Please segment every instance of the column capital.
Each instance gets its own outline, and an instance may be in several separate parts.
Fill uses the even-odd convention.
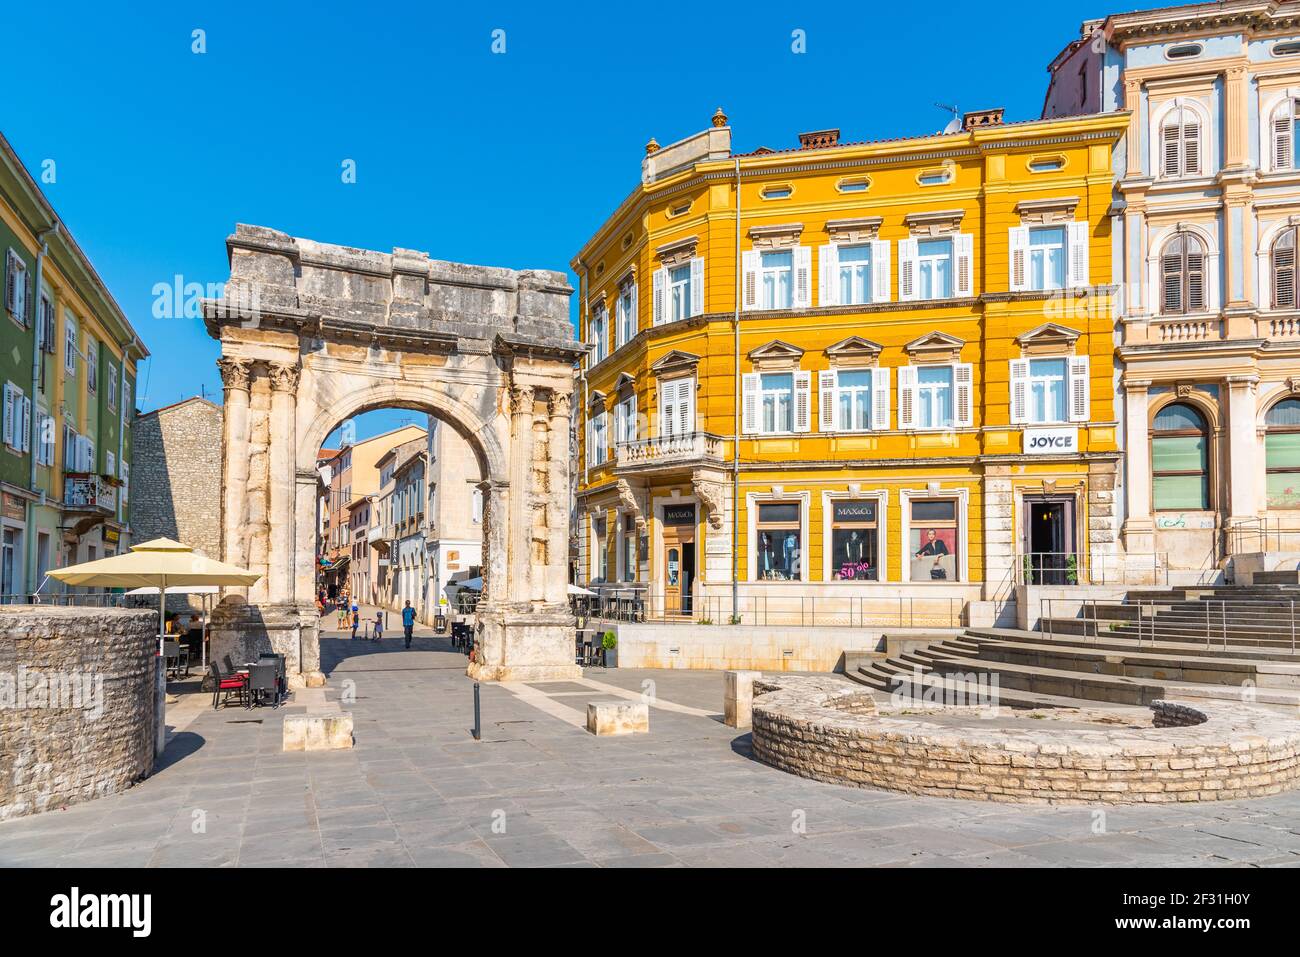
[[[222,357],[216,361],[226,390],[236,390],[249,391],[251,381],[252,365],[251,360],[231,357]]]
[[[511,411],[516,415],[531,413],[535,395],[535,387],[531,385],[512,385],[510,389]]]
[[[572,398],[572,393],[564,392],[553,390],[550,395],[549,400],[549,412],[552,417],[566,418],[570,417]]]
[[[282,392],[296,393],[300,375],[300,366],[278,363],[268,363],[268,371],[273,391]]]
[[[1141,379],[1125,377],[1122,381],[1122,385],[1126,392],[1140,392],[1144,393],[1148,390],[1152,383],[1151,379]]]

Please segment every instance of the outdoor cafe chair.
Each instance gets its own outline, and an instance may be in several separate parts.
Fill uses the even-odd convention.
[[[232,693],[247,707],[248,675],[229,672],[223,675],[218,665],[213,661],[209,667],[213,682],[213,709],[217,710],[220,704],[227,703]]]
[[[188,649],[182,646],[177,640],[163,640],[163,651],[166,663],[166,669],[168,674],[173,677],[180,677],[182,666],[187,677],[189,673],[189,660]]]
[[[279,702],[279,685],[278,664],[272,660],[252,665],[250,669],[248,687],[251,703],[262,704],[268,697],[273,708],[278,708]]]

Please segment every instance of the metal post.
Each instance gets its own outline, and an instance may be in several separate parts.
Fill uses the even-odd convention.
[[[477,741],[481,740],[481,721],[480,698],[480,684],[476,681],[473,686],[474,714],[473,738]]]
[[[1294,654],[1295,648],[1295,640],[1296,636],[1295,631],[1295,603],[1293,598],[1290,602],[1290,617],[1291,639],[1291,649]]]

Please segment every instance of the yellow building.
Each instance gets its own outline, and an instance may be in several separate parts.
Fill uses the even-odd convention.
[[[572,260],[580,281],[582,333],[591,347],[580,386],[578,520],[580,574],[587,583],[643,590],[652,614],[764,623],[957,625],[968,617],[989,621],[1027,566],[1033,582],[1085,580],[1115,556],[1113,497],[1118,464],[1111,274],[1112,156],[1128,118],[1122,113],[1005,124],[999,110],[966,115],[955,133],[843,145],[836,130],[802,134],[797,149],[732,153],[730,128],[719,110],[711,128],[664,148],[648,144],[641,183]]]

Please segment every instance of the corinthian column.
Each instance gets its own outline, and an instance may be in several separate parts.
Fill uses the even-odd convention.
[[[269,598],[272,603],[287,603],[293,601],[295,505],[296,478],[294,464],[296,447],[295,412],[299,367],[292,365],[271,363],[268,368],[272,391],[270,420],[269,463],[270,510],[269,517],[270,534],[268,571]]]
[[[549,401],[549,429],[548,448],[550,459],[550,493],[547,505],[548,539],[547,544],[548,558],[545,601],[552,604],[566,603],[567,565],[569,534],[570,498],[568,466],[569,458],[571,393],[552,390]]]
[[[223,448],[222,559],[245,568],[247,561],[246,541],[243,532],[246,513],[246,493],[248,482],[248,443],[251,360],[223,357],[217,362],[222,378],[224,390],[223,429]],[[246,595],[247,589],[232,589]]]
[[[531,533],[528,510],[531,498],[530,475],[532,456],[532,431],[535,391],[532,385],[516,385],[511,387],[512,433],[510,461],[509,534],[509,550],[507,590],[512,600],[525,601],[529,598],[530,567],[531,561],[530,547]]]

